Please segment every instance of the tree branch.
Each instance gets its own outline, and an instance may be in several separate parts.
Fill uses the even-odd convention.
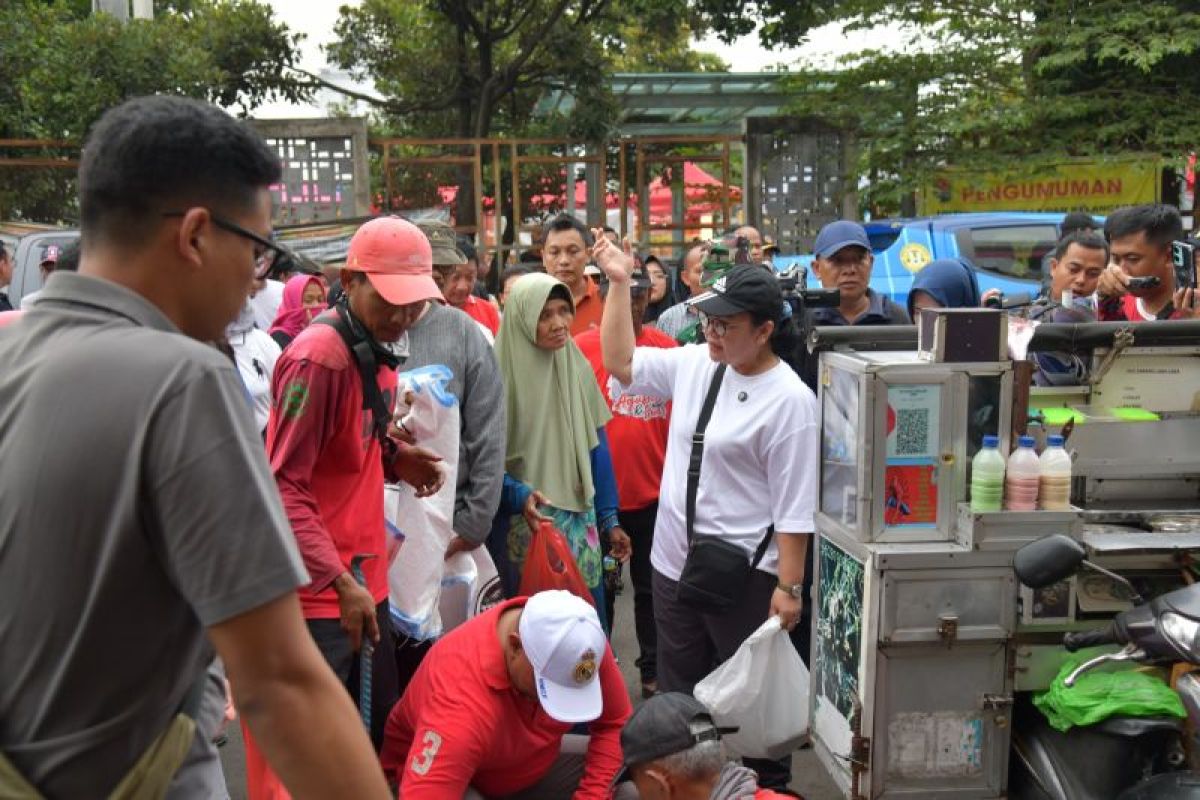
[[[292,71],[301,75],[308,79],[306,86],[313,88],[325,88],[356,100],[361,101],[399,116],[423,112],[428,112],[445,110],[455,103],[456,95],[452,93],[446,93],[437,101],[428,101],[403,103],[379,97],[338,85],[316,74],[297,67],[290,67]]]

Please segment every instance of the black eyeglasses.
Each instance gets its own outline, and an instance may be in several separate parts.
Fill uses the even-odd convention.
[[[730,328],[735,329],[740,326],[735,323],[731,325],[727,318],[711,316],[703,312],[698,312],[699,323],[701,330],[705,330],[709,331],[718,338],[724,338]]]
[[[215,226],[229,232],[247,239],[255,243],[254,258],[256,266],[255,277],[262,278],[267,276],[283,252],[277,244],[210,211],[210,219]],[[183,217],[186,212],[179,211],[163,212],[162,217]]]

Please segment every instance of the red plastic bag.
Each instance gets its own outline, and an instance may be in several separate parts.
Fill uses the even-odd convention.
[[[532,534],[519,586],[519,595],[530,596],[539,592],[556,589],[569,591],[594,606],[594,599],[577,565],[565,536],[549,520],[539,524]]]

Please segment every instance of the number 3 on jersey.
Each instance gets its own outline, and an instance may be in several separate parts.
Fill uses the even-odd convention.
[[[422,739],[423,748],[420,754],[413,757],[411,764],[411,771],[417,775],[423,776],[428,773],[442,744],[442,737],[434,731],[428,729]]]

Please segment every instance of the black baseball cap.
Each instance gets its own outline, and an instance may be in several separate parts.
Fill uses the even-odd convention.
[[[734,733],[739,729],[717,727],[705,706],[688,694],[670,692],[653,695],[627,721],[620,735],[625,770],[686,750],[702,742],[719,740],[722,735]]]
[[[737,265],[711,283],[707,292],[687,301],[701,312],[714,316],[726,316],[743,312],[758,312],[777,318],[783,303],[783,297],[778,281],[772,272],[760,265]]]

